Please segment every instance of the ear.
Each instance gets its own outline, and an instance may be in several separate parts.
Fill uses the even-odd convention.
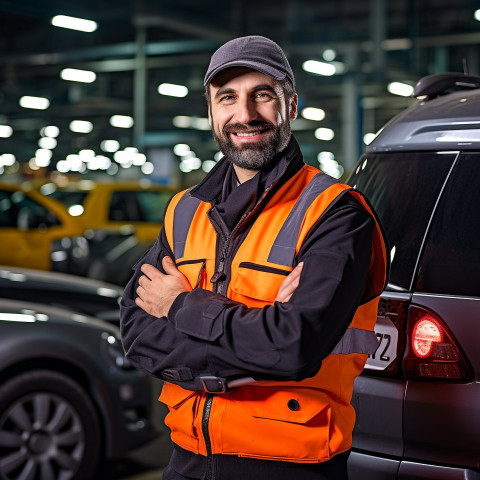
[[[294,120],[297,118],[298,108],[298,95],[295,95],[292,99],[292,100],[289,107],[289,114],[290,120]]]

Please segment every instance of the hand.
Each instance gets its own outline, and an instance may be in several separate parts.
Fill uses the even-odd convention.
[[[275,299],[275,301],[281,302],[285,302],[289,301],[293,293],[299,285],[300,277],[303,266],[303,262],[300,262],[285,279],[280,286],[279,290]]]
[[[166,255],[162,260],[162,265],[166,273],[164,274],[154,266],[149,264],[142,265],[141,270],[144,274],[139,279],[139,285],[136,291],[138,296],[134,302],[147,313],[159,318],[167,315],[169,310],[175,299],[180,293],[193,290],[188,280],[176,267],[175,263]]]

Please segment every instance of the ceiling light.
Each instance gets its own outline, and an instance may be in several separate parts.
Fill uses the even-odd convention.
[[[323,109],[311,107],[307,107],[302,110],[301,115],[306,119],[316,121],[320,121],[324,119],[325,117],[325,112]]]
[[[173,152],[178,156],[182,156],[184,155],[191,150],[189,145],[187,144],[176,144],[173,148]]]
[[[134,123],[134,121],[132,117],[123,115],[113,115],[110,119],[110,123],[113,127],[124,128],[129,128],[133,127]]]
[[[396,95],[408,97],[412,95],[414,91],[414,87],[408,84],[399,82],[392,82],[388,84],[387,89],[389,92]]]
[[[7,125],[0,125],[0,137],[5,138],[7,138],[11,136],[13,132],[13,130],[11,126]]]
[[[143,174],[149,175],[153,173],[154,169],[154,165],[150,162],[147,162],[140,167]]]
[[[331,76],[336,73],[336,69],[335,65],[328,63],[313,60],[309,60],[304,62],[302,66],[303,70],[307,71],[307,72],[325,76]]]
[[[85,83],[93,83],[96,79],[96,74],[92,71],[75,69],[69,68],[65,68],[60,73],[60,77],[65,80],[69,81],[73,81]]]
[[[59,135],[60,131],[58,127],[56,126],[45,126],[47,127],[43,127],[40,131],[40,134],[45,137],[48,137],[55,138]]]
[[[78,120],[74,120],[70,122],[69,127],[72,132],[79,133],[90,133],[93,129],[93,125],[92,123],[88,121]]]
[[[29,108],[34,109],[43,110],[47,109],[50,105],[49,99],[42,97],[28,96],[24,96],[20,98],[19,103],[23,108]]]
[[[329,141],[333,139],[334,137],[334,132],[332,129],[326,128],[317,128],[314,134],[316,138],[320,140]]]
[[[10,154],[6,153],[1,156],[2,158],[2,162],[4,166],[13,166],[16,160],[16,158],[14,154]]]
[[[100,147],[103,151],[111,153],[113,153],[119,150],[120,146],[119,142],[116,140],[104,140],[103,142],[102,140]]]
[[[81,31],[86,32],[94,32],[97,28],[97,23],[93,21],[69,16],[61,15],[57,15],[51,19],[52,25],[59,27]]]
[[[57,146],[57,142],[55,138],[47,137],[41,137],[38,142],[39,147],[43,149],[53,149]]]
[[[188,93],[188,88],[182,85],[179,85],[167,83],[163,83],[159,85],[158,89],[158,93],[162,95],[177,97],[185,97]]]

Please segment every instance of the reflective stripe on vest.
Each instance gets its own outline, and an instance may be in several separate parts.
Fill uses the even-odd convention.
[[[176,208],[174,212],[173,233],[173,250],[175,258],[179,258],[183,257],[184,253],[186,240],[189,229],[196,211],[201,202],[200,200],[194,197],[190,196],[188,189],[181,198],[177,207],[181,204],[181,208]]]
[[[293,207],[275,240],[267,261],[285,266],[292,266],[295,255],[295,248],[301,226],[306,212],[313,200],[326,190],[329,187],[338,182],[333,178],[319,172],[312,180],[304,190]]]
[[[373,354],[379,346],[379,341],[374,331],[365,330],[352,327],[346,331],[341,339],[330,353],[335,354],[347,355],[352,353],[369,354]]]

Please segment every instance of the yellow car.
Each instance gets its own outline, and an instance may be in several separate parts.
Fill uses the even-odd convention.
[[[163,215],[166,204],[175,191],[166,187],[154,184],[149,181],[119,181],[107,183],[84,180],[76,182],[71,182],[64,186],[52,184],[46,184],[40,187],[40,192],[47,196],[63,203],[71,214],[77,216],[87,228],[115,230],[127,225],[133,227],[139,243],[155,241],[163,222]]]
[[[44,270],[71,271],[72,263],[80,262],[88,256],[89,248],[87,240],[82,236],[85,228],[79,220],[70,215],[64,205],[51,198],[47,198],[33,189],[15,184],[0,182],[0,264]]]
[[[130,268],[143,253],[155,242],[163,223],[163,214],[167,202],[176,191],[167,187],[154,184],[149,181],[117,181],[109,183],[87,181],[83,180],[62,186],[50,183],[42,185],[39,189],[46,197],[60,201],[65,205],[69,213],[77,218],[86,229],[86,236],[91,240],[94,231],[100,238],[103,232],[109,232],[108,239],[97,238],[90,242],[90,257],[86,275],[90,277],[123,285],[127,282],[131,274]]]

